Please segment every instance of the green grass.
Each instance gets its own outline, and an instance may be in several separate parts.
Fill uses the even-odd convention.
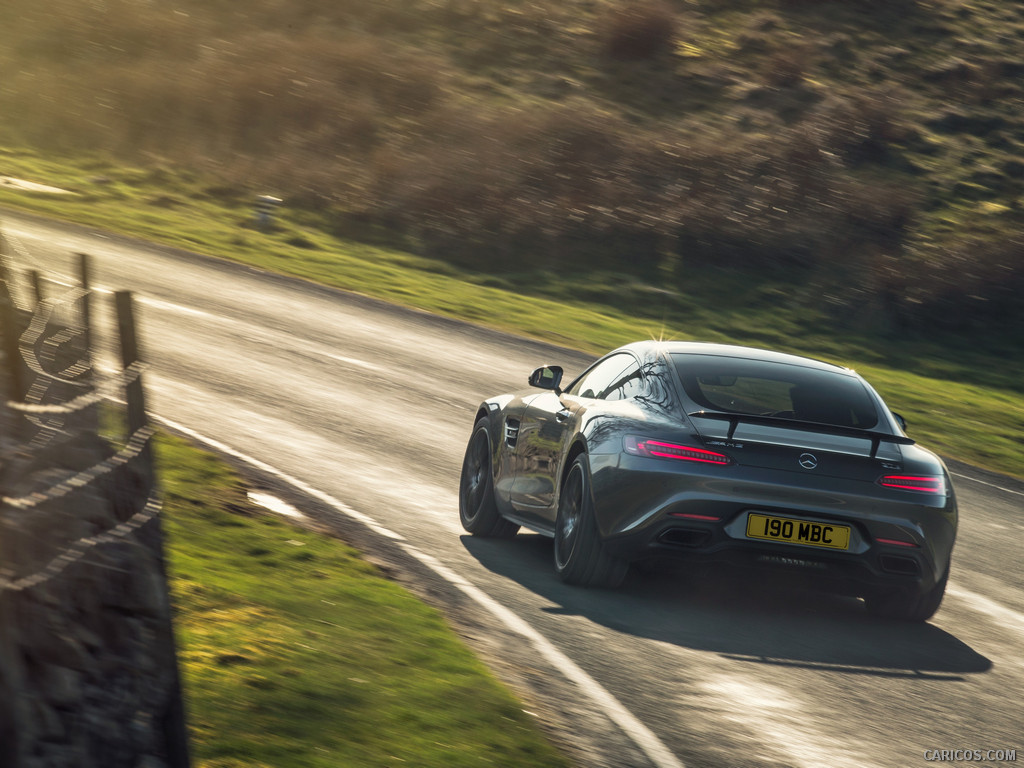
[[[438,613],[387,579],[343,542],[262,515],[248,502],[239,478],[224,463],[176,438],[161,435],[157,456],[165,492],[165,535],[181,667],[196,768],[386,766],[568,766],[514,699],[464,646]]]
[[[213,194],[202,178],[183,173],[125,168],[101,160],[71,161],[23,151],[0,151],[0,172],[80,192],[75,198],[27,193],[0,186],[0,204],[132,235],[239,262],[597,354],[637,338],[692,339],[752,344],[813,356],[853,367],[866,375],[894,408],[908,418],[911,435],[945,455],[1024,478],[1024,361],[1012,339],[994,339],[984,343],[885,336],[869,332],[840,334],[826,319],[827,294],[819,297],[820,310],[807,309],[807,295],[819,288],[794,289],[786,275],[681,265],[675,268],[691,275],[690,287],[675,292],[615,272],[569,273],[537,271],[481,273],[388,248],[336,238],[323,230],[315,217],[282,209],[275,230],[264,233],[251,228],[252,211],[247,202],[227,201]],[[170,197],[180,202],[176,206],[152,205],[152,201]],[[102,173],[104,184],[89,180]]]

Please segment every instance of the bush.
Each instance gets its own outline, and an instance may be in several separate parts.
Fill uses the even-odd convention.
[[[8,25],[0,25],[0,115],[0,140],[75,153],[94,150],[128,161],[158,162],[199,172],[214,193],[242,206],[254,191],[276,190],[295,208],[332,213],[337,233],[418,250],[484,271],[519,271],[553,265],[650,275],[662,264],[706,262],[733,268],[799,268],[834,286],[850,306],[877,291],[886,316],[903,324],[961,323],[959,273],[978,317],[1002,317],[1018,304],[1004,288],[1020,278],[1007,253],[980,241],[922,255],[905,245],[923,211],[916,186],[930,191],[934,208],[980,198],[1008,206],[1019,194],[1024,167],[1016,157],[1013,77],[1020,67],[1008,45],[964,69],[971,91],[955,109],[928,93],[961,78],[961,66],[943,63],[914,94],[876,82],[891,57],[856,25],[934,36],[918,17],[900,21],[916,0],[791,0],[684,4],[679,0],[256,0],[179,0],[174,4],[133,1],[9,0]],[[977,137],[970,168],[943,179],[937,153],[964,133]],[[703,18],[691,48],[672,55],[682,25]],[[897,83],[920,65],[916,44],[907,43]],[[901,285],[894,265],[928,274],[916,283]],[[610,72],[593,71],[595,49]],[[980,108],[971,102],[985,98],[1000,108]],[[926,138],[927,127],[946,136]]]
[[[901,283],[894,289],[902,298],[896,310],[902,324],[926,330],[941,330],[962,333],[977,332],[995,328],[1004,340],[1019,342],[1024,331],[1024,237],[1018,236],[1001,240],[968,238],[950,248],[918,246],[907,252],[903,269],[891,277]]]
[[[672,50],[677,34],[677,20],[674,11],[667,3],[660,0],[627,0],[625,3],[609,8],[601,19],[600,32],[604,54],[614,60],[639,60],[650,59]]]
[[[823,149],[833,154],[851,168],[873,163],[885,163],[892,159],[894,149],[898,146],[919,139],[903,114],[903,105],[909,100],[906,94],[896,91],[877,91],[863,89],[853,91],[844,96],[830,96],[818,106],[808,118],[808,128],[816,133]]]

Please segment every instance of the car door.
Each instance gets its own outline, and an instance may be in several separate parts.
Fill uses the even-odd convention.
[[[513,505],[521,511],[534,514],[548,522],[553,522],[555,498],[560,458],[564,455],[566,442],[575,434],[581,415],[589,402],[620,394],[616,384],[623,380],[623,372],[632,368],[639,370],[639,364],[630,353],[617,353],[602,359],[585,372],[563,393],[545,392],[533,398],[525,409],[519,427],[516,451],[516,471],[510,495]]]

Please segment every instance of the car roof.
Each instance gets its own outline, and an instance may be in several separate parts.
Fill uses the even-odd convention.
[[[641,357],[660,356],[674,354],[697,354],[730,357],[801,366],[834,372],[850,374],[855,373],[849,368],[818,360],[797,355],[759,348],[708,342],[682,341],[651,341],[632,342],[619,349],[631,351]]]

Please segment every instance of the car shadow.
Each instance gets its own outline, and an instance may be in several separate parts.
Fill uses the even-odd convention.
[[[625,584],[617,590],[592,590],[564,585],[553,571],[550,539],[534,534],[521,534],[511,540],[491,540],[462,536],[465,549],[491,572],[507,577],[554,604],[546,612],[582,616],[615,631],[758,664],[833,670],[843,673],[898,677],[909,676],[943,680],[959,680],[961,675],[983,673],[992,668],[991,661],[951,634],[930,623],[916,624],[882,620],[869,616],[861,600],[779,586],[768,574],[751,579],[720,567],[700,575],[680,569],[659,573],[643,573],[634,568]]]

